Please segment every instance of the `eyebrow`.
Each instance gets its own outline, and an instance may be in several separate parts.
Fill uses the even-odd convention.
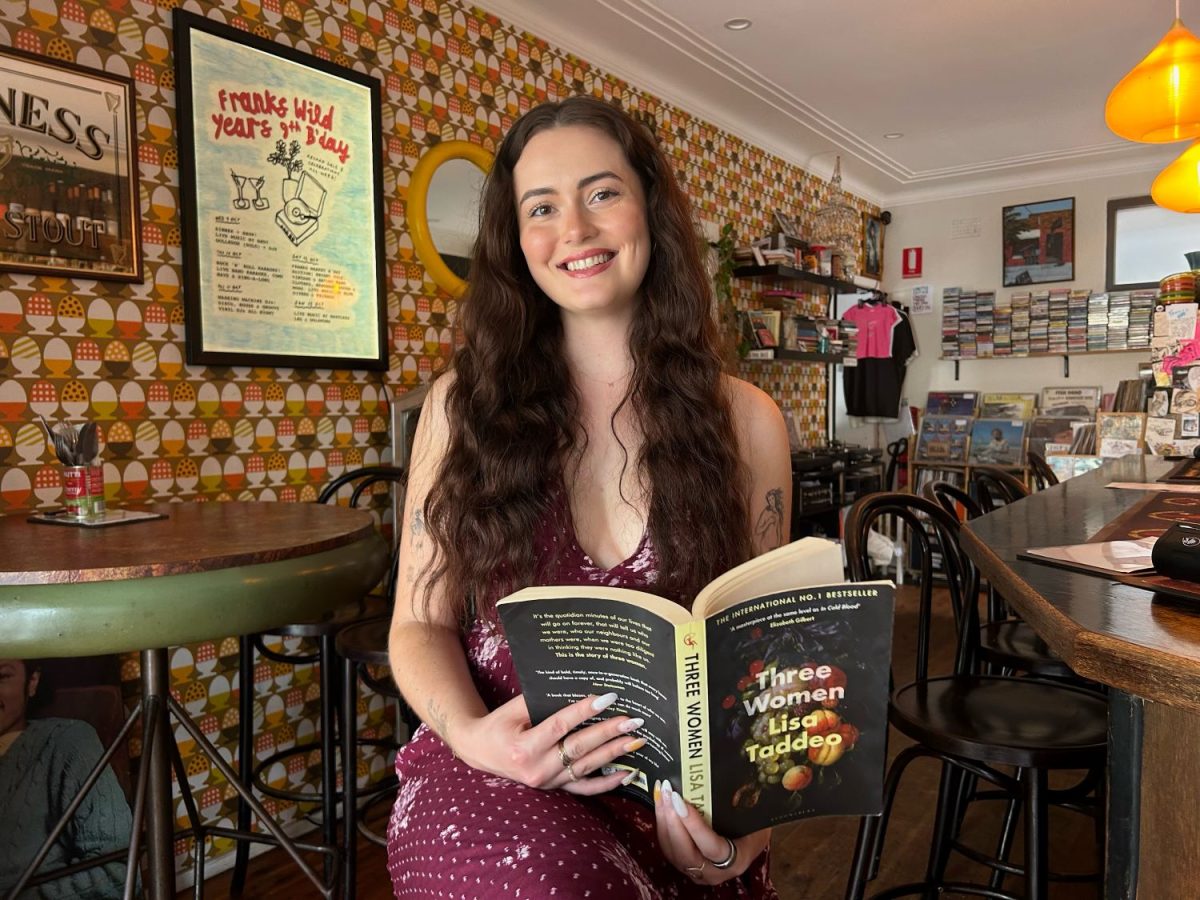
[[[577,182],[577,189],[582,189],[595,182],[607,178],[613,178],[623,183],[623,179],[615,173],[609,170],[605,170],[582,178]],[[549,195],[557,192],[552,188],[545,187],[541,188],[535,188],[525,192],[521,197],[518,205],[523,205],[530,197]]]

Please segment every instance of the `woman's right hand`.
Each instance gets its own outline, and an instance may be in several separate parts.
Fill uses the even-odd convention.
[[[560,788],[572,794],[593,795],[614,789],[633,774],[625,771],[587,777],[617,758],[643,747],[644,739],[629,735],[644,723],[641,719],[618,716],[575,730],[580,725],[614,703],[618,695],[611,693],[600,696],[588,696],[560,710],[536,726],[532,725],[524,697],[519,695],[486,715],[456,728],[455,753],[472,767],[533,787],[546,790]],[[570,763],[566,766],[560,753],[560,745]]]

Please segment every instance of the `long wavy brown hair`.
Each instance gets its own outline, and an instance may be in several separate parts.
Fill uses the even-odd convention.
[[[622,406],[628,403],[644,440],[634,463],[650,491],[647,528],[660,565],[657,592],[685,601],[713,577],[750,557],[751,543],[746,496],[747,475],[740,460],[711,307],[712,285],[701,260],[701,245],[686,197],[649,130],[617,108],[590,97],[576,97],[534,108],[515,123],[500,146],[482,193],[479,230],[460,318],[464,341],[452,360],[455,379],[447,394],[450,444],[423,510],[436,550],[428,584],[438,583],[464,622],[473,600],[475,615],[494,617],[495,601],[512,590],[534,583],[538,570],[532,536],[547,515],[569,459],[587,444],[578,419],[579,402],[565,359],[559,307],[534,283],[519,244],[514,168],[530,138],[545,128],[587,125],[617,141],[644,188],[652,250],[631,330],[632,376]]]

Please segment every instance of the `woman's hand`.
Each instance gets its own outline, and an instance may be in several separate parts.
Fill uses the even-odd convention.
[[[665,856],[678,869],[698,883],[716,885],[743,874],[769,843],[770,828],[734,840],[718,835],[707,823],[702,816],[664,781],[655,786],[655,809],[659,842]],[[724,863],[731,860],[726,868],[718,868],[714,863]]]
[[[484,716],[456,728],[455,751],[468,765],[541,790],[560,788],[572,794],[593,795],[611,790],[633,775],[625,772],[587,777],[612,761],[643,746],[644,739],[629,736],[644,720],[625,716],[616,716],[575,731],[578,726],[610,706],[618,698],[615,693],[586,697],[564,708],[534,727],[523,696],[518,696]]]

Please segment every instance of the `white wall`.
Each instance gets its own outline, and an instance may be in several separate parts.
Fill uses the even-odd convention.
[[[910,405],[923,406],[929,390],[969,390],[1006,392],[1039,391],[1044,385],[1102,386],[1106,392],[1115,389],[1118,380],[1136,377],[1139,362],[1149,359],[1148,350],[1123,353],[1069,356],[1070,376],[1064,379],[1062,357],[965,360],[960,363],[960,379],[954,380],[954,361],[940,359],[941,291],[948,286],[995,291],[999,297],[1019,289],[1001,287],[1001,219],[1003,206],[1075,196],[1075,281],[1036,286],[1032,289],[1070,287],[1104,291],[1107,200],[1148,194],[1154,172],[1038,186],[1023,190],[893,207],[892,220],[885,233],[883,287],[893,298],[909,304],[913,285],[929,285],[934,308],[933,314],[911,316],[921,354],[908,368],[904,393]],[[917,280],[901,278],[901,253],[905,247],[923,247],[923,276]],[[860,443],[872,444],[872,427],[852,428],[838,422],[838,439]],[[956,220],[977,220],[979,236],[956,238],[951,235]],[[1179,270],[1186,269],[1186,260],[1179,258]]]

